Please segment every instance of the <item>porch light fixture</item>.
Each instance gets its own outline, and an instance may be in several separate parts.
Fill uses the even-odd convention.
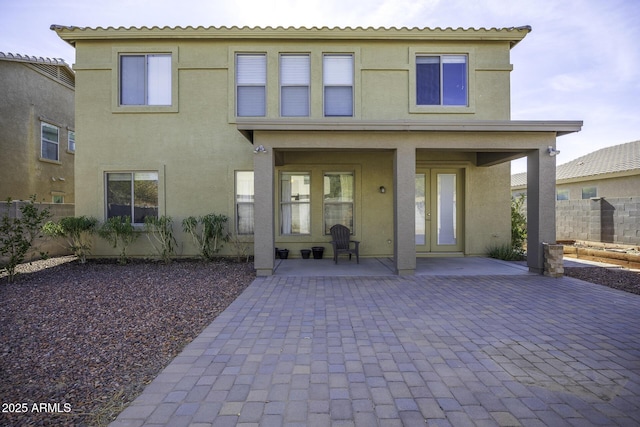
[[[560,154],[560,150],[558,150],[555,148],[551,146],[549,146],[547,150],[547,151],[551,157],[553,157],[559,154]]]
[[[380,186],[379,188],[379,192],[383,194],[386,193],[386,188],[384,186]]]
[[[263,153],[267,153],[267,151],[263,145],[258,145],[254,150],[254,154]]]

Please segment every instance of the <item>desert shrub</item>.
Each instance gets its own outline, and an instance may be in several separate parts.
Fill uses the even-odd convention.
[[[96,218],[83,216],[77,217],[65,217],[60,219],[57,223],[50,221],[44,225],[43,230],[47,235],[54,237],[60,237],[65,239],[67,248],[71,250],[78,258],[81,264],[86,263],[86,256],[90,254],[91,248],[91,242],[92,236],[96,231],[98,222]]]
[[[98,230],[98,235],[109,242],[114,248],[120,248],[119,263],[124,264],[128,263],[127,252],[127,248],[137,239],[139,235],[135,230],[131,222],[131,218],[127,216],[122,217],[118,216],[109,218],[105,223],[103,223]]]
[[[173,225],[171,217],[162,215],[161,217],[149,216],[145,218],[145,229],[147,232],[147,236],[157,255],[166,263],[170,263],[172,257],[175,253],[177,245],[177,242],[173,234]]]
[[[200,254],[203,258],[211,260],[221,250],[223,243],[229,241],[229,236],[226,230],[226,224],[229,218],[223,214],[215,214],[211,213],[197,218],[192,216],[184,219],[182,223],[183,230],[191,235],[199,250]]]

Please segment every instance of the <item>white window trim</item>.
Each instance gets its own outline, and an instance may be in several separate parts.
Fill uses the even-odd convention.
[[[326,118],[339,118],[343,117],[348,118],[352,118],[356,116],[356,105],[355,101],[356,97],[356,56],[354,52],[324,52],[322,55],[322,94],[323,98],[322,111],[322,116]],[[351,72],[352,72],[350,84],[326,84],[325,79],[325,58],[332,56],[343,56],[351,58]],[[351,87],[351,115],[326,115],[326,108],[325,89],[328,87]]]
[[[235,231],[237,235],[242,236],[253,236],[255,232],[255,186],[254,189],[254,197],[253,201],[238,201],[238,173],[247,172],[254,174],[254,180],[255,178],[255,174],[253,170],[236,170],[233,175],[234,183],[234,190],[235,220]],[[252,205],[254,209],[254,224],[252,224],[253,231],[249,233],[241,233],[239,229],[238,219],[239,205]]]
[[[178,46],[160,47],[138,46],[114,46],[112,49],[111,69],[112,73],[112,113],[174,113],[179,111],[179,100],[178,72],[179,68],[178,59]],[[152,55],[155,54],[167,54],[171,55],[171,105],[120,105],[120,57],[123,55]]]
[[[41,120],[40,125],[40,155],[39,159],[42,161],[54,163],[61,164],[60,157],[60,141],[61,127],[59,126],[43,120]],[[57,159],[51,159],[44,156],[43,149],[43,143],[45,141],[56,145],[57,155],[56,154]],[[43,131],[45,126],[48,126],[57,129],[58,137],[58,141],[45,140]]]
[[[73,154],[75,153],[75,131],[71,129],[67,128],[67,152]],[[73,141],[71,141],[71,137],[73,134]],[[73,142],[73,147],[72,145]]]
[[[235,116],[239,118],[252,117],[265,117],[268,115],[269,93],[268,89],[269,81],[269,55],[265,52],[250,52],[238,51],[240,52],[235,52],[234,57],[233,85],[234,89],[234,110]],[[244,55],[264,56],[265,66],[264,84],[260,83],[248,83],[238,84],[238,58]],[[239,94],[239,87],[264,87],[264,114],[257,116],[240,115],[238,112],[239,102],[238,104]]]
[[[279,56],[279,96],[280,116],[289,118],[302,117],[311,117],[311,80],[312,66],[311,55],[308,53],[280,53]],[[284,87],[301,87],[307,89],[307,115],[284,115],[282,110],[284,105],[282,94]],[[282,61],[283,57],[306,57],[308,61],[308,71],[306,84],[298,83],[285,84],[282,80],[283,76],[282,69],[283,71]]]
[[[104,183],[103,188],[103,198],[102,196],[103,205],[104,219],[106,220],[109,218],[108,213],[108,174],[130,174],[134,175],[137,173],[156,173],[158,177],[158,190],[157,199],[158,197],[157,215],[159,218],[162,214],[162,207],[164,204],[164,199],[162,196],[164,193],[164,174],[163,170],[157,169],[149,169],[127,168],[129,169],[118,170],[106,169],[102,171],[103,179]],[[132,210],[131,215],[131,224],[137,228],[144,226],[144,223],[135,223],[133,215],[134,204],[132,203],[131,208]],[[133,189],[131,195],[133,203]]]

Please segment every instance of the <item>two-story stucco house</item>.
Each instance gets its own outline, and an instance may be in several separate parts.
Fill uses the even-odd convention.
[[[127,213],[140,223],[145,215],[168,215],[179,223],[184,217],[215,212],[229,215],[231,232],[252,238],[257,274],[273,274],[274,247],[289,248],[293,256],[299,249],[322,245],[331,251],[329,229],[335,223],[345,224],[360,243],[360,256],[393,257],[397,274],[413,274],[418,256],[482,256],[490,245],[510,242],[510,159],[527,156],[529,175],[529,267],[541,273],[543,266],[541,243],[555,241],[555,159],[547,150],[555,146],[557,136],[578,131],[583,123],[575,121],[510,121],[510,50],[530,32],[530,27],[493,29],[299,28],[94,28],[51,26],[58,35],[76,48],[77,136],[84,149],[77,154],[76,214],[104,218]],[[184,235],[183,256],[197,253]],[[97,244],[95,254],[109,254],[111,249]],[[134,252],[149,253],[141,238]]]
[[[74,203],[74,170],[75,136],[74,98],[75,76],[71,67],[62,60],[0,52],[0,202],[10,197],[16,200],[27,200],[34,194],[39,202],[60,203]]]

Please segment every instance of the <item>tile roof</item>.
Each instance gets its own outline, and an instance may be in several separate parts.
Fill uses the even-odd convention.
[[[161,27],[157,26],[127,27],[93,27],[67,26],[54,24],[49,27],[71,45],[75,45],[77,40],[141,38],[159,37],[164,38],[186,38],[190,37],[207,38],[234,38],[245,39],[257,37],[264,38],[330,39],[361,40],[369,39],[464,40],[474,39],[483,40],[510,41],[511,48],[521,41],[526,35],[532,31],[531,26],[524,26],[497,28],[455,28],[449,27],[445,28],[370,27],[281,27],[251,27],[225,26],[217,27],[213,26]]]
[[[556,178],[558,181],[562,180],[622,172],[636,170],[640,170],[640,140],[627,143],[604,148],[593,152],[563,164],[556,167]],[[511,177],[511,186],[526,186],[527,182],[527,175],[525,171],[524,173],[513,174]]]
[[[63,66],[70,67],[63,59],[59,58],[48,58],[17,54],[0,52],[0,60],[14,61],[19,62],[25,62],[50,65]]]

